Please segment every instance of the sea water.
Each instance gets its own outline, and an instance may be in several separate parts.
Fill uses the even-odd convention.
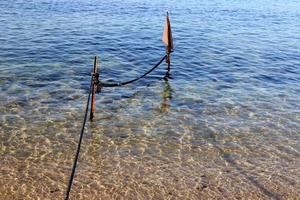
[[[94,55],[99,56],[100,81],[126,81],[141,75],[153,66],[166,53],[161,39],[166,10],[169,10],[175,49],[171,56],[171,80],[163,80],[166,70],[165,63],[144,79],[131,85],[115,88],[103,88],[101,93],[96,95],[95,117],[93,122],[87,123],[74,183],[71,193],[72,199],[297,199],[300,195],[300,12],[300,2],[296,0],[215,0],[211,1],[183,0],[174,1],[158,0],[95,1],[87,0],[8,0],[0,2],[0,199],[62,199],[67,185],[84,115]]]

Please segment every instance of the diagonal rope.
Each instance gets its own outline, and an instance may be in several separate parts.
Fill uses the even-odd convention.
[[[141,76],[136,78],[129,81],[117,83],[101,83],[100,81],[100,88],[103,87],[114,87],[123,86],[137,81],[143,78],[157,68],[163,61],[167,56],[166,54],[164,57],[162,57],[160,61],[153,67],[148,71]]]
[[[69,199],[69,195],[71,190],[72,185],[75,174],[76,169],[77,165],[77,162],[79,158],[79,156],[82,140],[84,132],[84,128],[87,120],[87,117],[89,105],[91,93],[91,90],[93,82],[93,78],[92,77],[90,85],[88,98],[87,102],[86,107],[84,118],[80,135],[76,152],[73,163],[72,170],[68,184],[66,194],[64,199],[67,200]]]

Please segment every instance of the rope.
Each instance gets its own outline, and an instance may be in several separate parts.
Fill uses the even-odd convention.
[[[163,61],[167,56],[166,54],[164,57],[162,57],[160,61],[153,67],[148,71],[141,76],[131,80],[125,82],[115,83],[103,83],[99,82],[98,86],[100,86],[100,88],[105,87],[117,87],[126,85],[137,81],[143,78],[157,68]]]
[[[81,146],[84,130],[85,125],[86,123],[88,111],[90,99],[91,94],[91,90],[93,82],[93,77],[92,77],[89,90],[88,101],[87,99],[86,109],[83,122],[81,131],[75,156],[73,163],[72,170],[68,184],[66,194],[64,199],[67,200],[69,199],[69,196],[71,189],[74,177],[77,165],[77,163],[79,156]]]
[[[80,135],[76,152],[73,163],[72,170],[69,181],[67,187],[67,189],[64,200],[68,200],[69,198],[70,193],[74,178],[80,151],[82,141],[84,132],[84,128],[86,123],[89,106],[92,89],[92,85],[94,84],[98,84],[99,88],[106,87],[114,87],[123,86],[132,83],[141,79],[150,73],[158,67],[163,61],[167,56],[166,54],[157,64],[148,71],[141,76],[136,78],[129,81],[118,83],[103,83],[99,82],[99,74],[97,73],[93,73],[91,79],[91,81],[89,89],[89,93],[87,102],[86,107],[84,118]]]

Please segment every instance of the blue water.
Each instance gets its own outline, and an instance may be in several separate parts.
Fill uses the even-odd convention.
[[[101,81],[126,81],[140,75],[152,67],[166,53],[161,38],[166,10],[169,10],[175,49],[171,56],[171,69],[172,79],[166,81],[162,79],[166,70],[165,63],[145,79],[131,85],[119,88],[105,88],[96,97],[96,110],[94,122],[88,122],[71,197],[78,199],[231,199],[243,198],[258,199],[297,199],[300,194],[300,44],[300,2],[296,0],[230,0],[198,1],[194,0],[180,1],[136,0],[118,1],[48,0],[14,1],[0,1],[0,199],[61,199],[65,190],[82,122],[94,55],[99,56],[100,76]]]

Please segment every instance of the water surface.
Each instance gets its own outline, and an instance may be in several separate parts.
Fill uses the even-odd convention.
[[[246,0],[182,1],[135,0],[121,1],[45,0],[17,1],[7,0],[0,3],[0,199],[63,199],[82,122],[94,55],[98,55],[100,59],[100,78],[104,81],[119,80],[124,81],[134,78],[147,70],[164,55],[164,47],[160,40],[163,27],[165,10],[170,10],[175,49],[172,55],[172,79],[168,81],[161,79],[165,73],[166,65],[162,66],[148,77],[135,84],[120,88],[106,88],[96,96],[96,111],[94,121],[87,124],[77,171],[71,195],[71,199],[297,199],[300,195],[300,15],[300,2],[295,0],[250,1]]]

